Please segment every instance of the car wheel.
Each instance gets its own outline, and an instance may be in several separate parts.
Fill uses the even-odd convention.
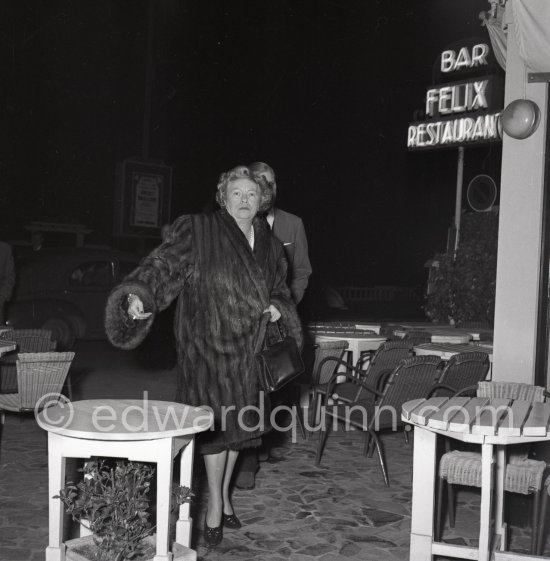
[[[52,339],[57,341],[57,350],[68,350],[72,348],[75,342],[76,335],[73,327],[68,321],[62,318],[51,318],[44,323],[42,327],[44,329],[50,330],[52,333]]]

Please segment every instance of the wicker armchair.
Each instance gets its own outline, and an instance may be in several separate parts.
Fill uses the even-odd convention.
[[[410,400],[424,397],[439,377],[441,360],[438,356],[429,355],[404,359],[390,374],[382,392],[350,374],[345,374],[349,381],[362,388],[356,400],[346,404],[338,403],[325,407],[316,457],[316,466],[320,463],[327,437],[335,418],[347,427],[351,425],[366,432],[365,453],[368,449],[371,438],[376,448],[386,487],[389,486],[387,467],[379,438],[377,432],[388,429],[395,430],[404,425],[400,414],[403,403]],[[327,395],[332,395],[340,387],[337,383],[337,375],[334,375],[329,383]],[[376,402],[370,396],[378,397]]]
[[[48,394],[60,394],[74,356],[74,352],[48,352],[44,353],[19,353],[16,363],[18,391],[14,393],[0,395],[0,424],[4,425],[5,411],[18,413],[33,412],[42,397]],[[51,404],[53,399],[49,399],[47,404]]]
[[[385,342],[378,348],[373,357],[362,370],[354,370],[357,376],[379,391],[382,391],[384,385],[392,371],[400,364],[402,360],[412,356],[412,346],[410,341],[406,340],[396,340]],[[358,399],[361,392],[361,387],[356,385],[352,381],[339,384],[336,391],[341,401],[352,401]],[[370,395],[369,399],[374,400],[376,396]],[[362,364],[358,364],[359,369]]]
[[[476,387],[477,383],[485,380],[490,367],[490,362],[487,354],[482,352],[466,352],[453,355],[446,364],[437,384],[431,390],[429,397],[437,396],[436,397],[453,395],[460,391],[470,387]]]
[[[311,399],[312,407],[309,415],[310,419],[310,426],[312,427],[314,421],[318,419],[318,410],[322,399],[326,394],[327,384],[340,365],[348,366],[343,359],[348,347],[348,342],[344,340],[341,341],[332,341],[320,342],[315,345],[315,355],[310,386]]]
[[[41,329],[15,329],[0,334],[0,338],[10,340],[17,343],[17,351],[20,353],[32,353],[54,351],[56,348],[57,342],[52,340],[52,335],[49,330]],[[12,393],[17,391],[17,374],[15,362],[17,355],[4,357],[0,363],[0,394],[5,393]]]
[[[436,541],[440,541],[443,522],[442,510],[444,482],[447,482],[448,510],[450,527],[454,527],[455,518],[454,513],[454,484],[468,486],[481,487],[481,474],[482,468],[481,453],[475,451],[453,450],[443,454],[439,463],[436,526],[434,534]],[[542,491],[542,485],[547,463],[528,458],[529,447],[516,445],[509,455],[505,473],[504,490],[509,492],[534,495],[532,514],[533,527],[532,525],[531,547],[532,553],[536,551],[539,523],[539,508]],[[532,402],[543,402],[548,395],[542,387],[522,383],[510,382],[483,382],[478,383],[476,393],[477,397],[513,399]],[[463,393],[470,388],[466,389],[459,393]]]

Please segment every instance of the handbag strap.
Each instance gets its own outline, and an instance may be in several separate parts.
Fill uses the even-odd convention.
[[[261,351],[264,345],[265,338],[267,327],[269,321],[271,316],[270,312],[264,312],[261,317],[255,347],[254,353],[257,354]]]
[[[267,348],[266,338],[267,330],[269,325],[269,321],[271,316],[270,312],[263,312],[261,319],[256,342],[255,347],[255,354],[257,354],[262,350]],[[279,321],[277,320],[276,324],[279,340],[282,341],[284,337]]]

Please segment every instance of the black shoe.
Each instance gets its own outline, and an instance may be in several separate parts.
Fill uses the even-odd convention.
[[[233,529],[238,529],[242,527],[242,525],[240,521],[236,515],[234,513],[230,515],[224,513],[222,516],[222,525],[228,528]]]
[[[208,546],[216,546],[222,541],[223,537],[223,529],[222,527],[223,523],[218,526],[213,528],[208,526],[205,519],[204,532],[204,540]]]

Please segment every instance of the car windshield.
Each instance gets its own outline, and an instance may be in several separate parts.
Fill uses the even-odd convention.
[[[73,286],[101,286],[106,287],[114,285],[113,263],[109,261],[97,261],[82,264],[75,268],[70,275],[69,283]]]

